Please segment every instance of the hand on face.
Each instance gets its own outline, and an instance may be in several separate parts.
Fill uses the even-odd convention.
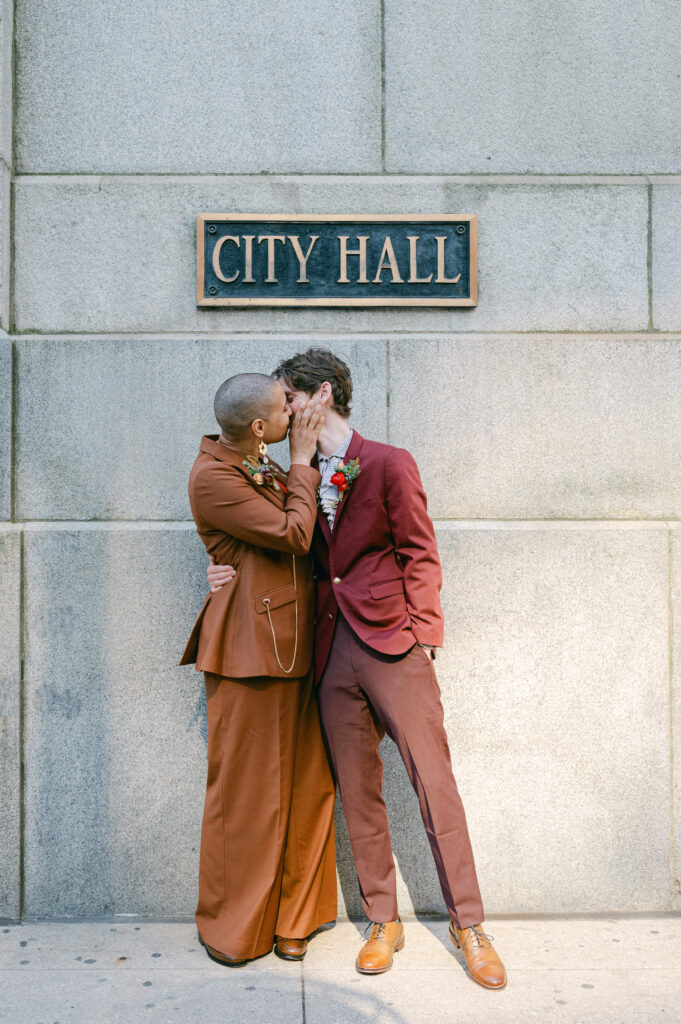
[[[315,452],[318,438],[324,423],[324,415],[323,408],[316,398],[311,398],[303,408],[299,408],[292,420],[289,432],[290,460],[292,464],[309,464]]]

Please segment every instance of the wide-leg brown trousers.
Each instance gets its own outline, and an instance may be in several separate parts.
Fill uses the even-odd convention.
[[[301,939],[336,917],[336,882],[333,813],[335,790],[322,738],[312,674],[300,679],[253,678],[233,679],[205,673],[208,715],[208,770],[200,849],[198,904],[195,917],[200,935],[208,945],[232,958],[250,959],[272,951],[275,934]]]
[[[458,928],[483,922],[484,914],[463,805],[453,774],[438,683],[430,655],[417,645],[403,656],[383,655],[364,644],[339,613],[330,655],[319,689],[320,712],[344,808],[365,914],[374,922],[394,921],[398,915],[395,872],[386,808],[382,794],[383,764],[378,747],[386,732],[397,745],[417,796],[448,913]]]

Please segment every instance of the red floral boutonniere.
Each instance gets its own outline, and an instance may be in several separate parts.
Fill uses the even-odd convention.
[[[360,473],[359,458],[355,458],[346,465],[342,461],[335,473],[330,477],[330,483],[336,487],[339,493],[338,495],[337,504],[340,504],[346,494],[354,481]]]
[[[266,484],[272,487],[276,491],[282,490],[286,494],[287,489],[282,480],[277,481],[276,477],[280,476],[281,474],[278,468],[270,463],[267,459],[260,460],[252,456],[248,456],[246,459],[242,460],[243,464],[248,470],[254,482],[258,485],[262,485]]]

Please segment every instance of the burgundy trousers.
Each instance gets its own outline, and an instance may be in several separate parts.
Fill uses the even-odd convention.
[[[407,654],[395,656],[381,654],[360,641],[339,612],[331,653],[319,687],[320,714],[343,804],[364,910],[370,921],[385,922],[398,918],[395,870],[385,803],[382,795],[383,763],[377,747],[386,733],[396,743],[416,793],[447,909],[454,923],[462,928],[485,920],[464,809],[453,774],[438,683],[429,652],[416,645]]]

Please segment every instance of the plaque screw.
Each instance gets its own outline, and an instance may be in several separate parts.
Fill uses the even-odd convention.
[[[215,233],[216,231],[216,227],[214,224],[210,224],[208,227],[208,228],[209,233]]]
[[[465,226],[462,225],[458,225],[456,229],[456,233],[460,235],[465,233]]]
[[[209,293],[214,296],[217,292],[217,287],[215,286],[210,286],[209,289]]]

